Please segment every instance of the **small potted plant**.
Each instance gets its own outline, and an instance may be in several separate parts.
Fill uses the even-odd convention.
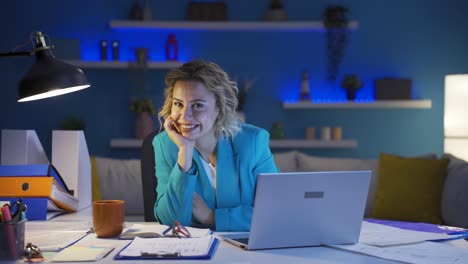
[[[134,131],[136,139],[143,139],[149,134],[154,131],[154,122],[152,116],[154,116],[156,112],[155,108],[151,99],[137,99],[133,98],[130,103],[130,111],[137,113],[134,126]]]
[[[71,130],[80,131],[80,130],[84,131],[86,127],[84,120],[77,116],[71,115],[69,115],[64,117],[59,126],[60,130]]]
[[[346,91],[347,100],[352,101],[355,99],[357,91],[362,87],[362,82],[357,74],[348,74],[346,75],[345,75],[341,83],[341,87]]]
[[[133,112],[139,113],[146,112],[150,113],[151,115],[155,115],[156,111],[152,101],[151,99],[137,99],[133,98],[131,101],[130,106],[130,110]]]

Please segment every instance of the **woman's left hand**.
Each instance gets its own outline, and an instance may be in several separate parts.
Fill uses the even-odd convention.
[[[206,204],[201,196],[196,193],[194,193],[193,198],[193,208],[192,212],[193,216],[196,220],[202,224],[207,225],[214,228],[215,226],[215,218],[213,210],[210,209]]]

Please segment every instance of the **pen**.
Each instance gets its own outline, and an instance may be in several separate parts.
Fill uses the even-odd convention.
[[[169,227],[164,231],[163,231],[162,235],[164,236],[165,235],[171,230],[172,230],[173,227]]]
[[[181,257],[181,253],[180,252],[168,253],[150,253],[142,252],[141,254],[141,258],[174,258]]]

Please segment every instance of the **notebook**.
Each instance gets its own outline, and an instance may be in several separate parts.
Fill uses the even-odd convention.
[[[304,172],[259,174],[258,179],[250,232],[241,234],[221,234],[220,237],[226,241],[248,250],[326,245],[353,244],[358,242],[370,183],[371,171],[334,171],[332,172]]]

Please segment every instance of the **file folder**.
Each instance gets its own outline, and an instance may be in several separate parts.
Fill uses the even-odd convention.
[[[5,197],[41,197],[48,198],[59,208],[68,211],[76,211],[78,206],[78,200],[61,188],[54,178],[50,177],[28,177],[16,176],[14,177],[0,177],[0,196]]]
[[[54,178],[64,190],[68,192],[73,195],[73,194],[68,188],[63,179],[60,175],[55,167],[51,164],[26,164],[24,165],[4,165],[0,166],[0,177],[5,176],[28,176],[32,177],[37,176],[49,176]]]
[[[10,165],[0,166],[0,199],[4,200],[13,201],[20,197],[25,199],[23,199],[28,208],[26,215],[29,220],[46,220],[48,210],[61,210],[71,212],[76,211],[78,207],[78,199],[73,196],[58,172],[51,164],[33,164],[31,165]]]

